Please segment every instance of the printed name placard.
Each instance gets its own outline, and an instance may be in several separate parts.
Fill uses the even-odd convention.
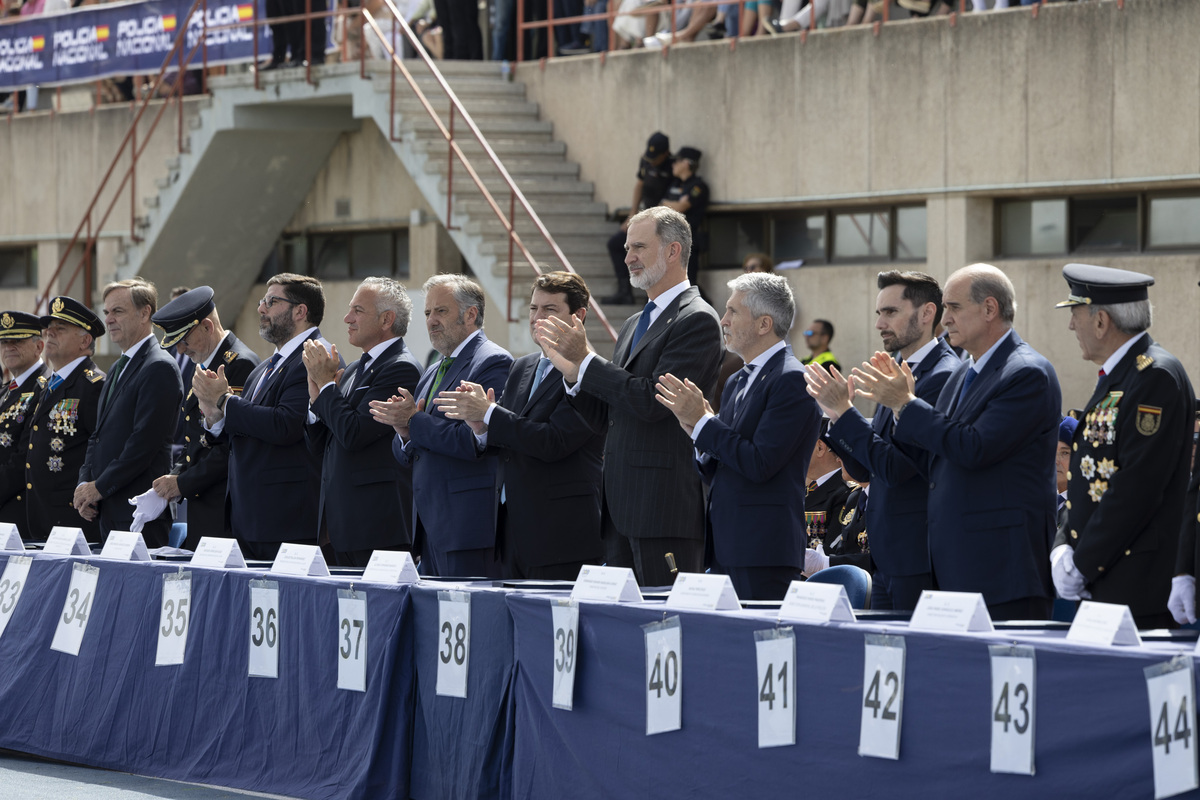
[[[1105,646],[1116,645],[1141,646],[1141,640],[1128,607],[1120,604],[1111,604],[1085,600],[1081,602],[1066,637],[1067,641]]]
[[[831,622],[852,622],[856,619],[850,604],[844,587],[840,585],[796,580],[791,583],[779,610],[778,619],[782,621]]]
[[[409,552],[403,551],[374,550],[362,575],[362,581],[369,582],[391,584],[407,584],[419,582],[419,577],[416,566]]]
[[[795,745],[796,672],[795,641],[794,630],[788,627],[754,631],[756,651],[758,712],[758,748]]]
[[[326,577],[330,575],[328,567],[318,546],[289,543],[283,543],[280,548],[270,570],[272,573],[285,575]]]
[[[98,581],[99,568],[83,563],[74,563],[73,569],[62,612],[59,617],[54,636],[51,645],[51,649],[77,657],[89,621],[92,616],[93,604]]]
[[[92,555],[90,547],[86,540],[82,529],[77,527],[70,527],[54,526],[51,531],[42,552],[46,554],[63,555],[77,555],[88,556]]]
[[[236,568],[245,568],[246,564],[243,554],[236,539],[230,538],[204,536],[198,543],[190,563],[194,567],[199,567],[219,569]]]
[[[992,690],[991,711],[991,772],[1034,775],[1034,741],[1036,714],[1036,665],[1033,647],[1023,646],[991,645],[989,649],[991,664]]]
[[[338,611],[339,615],[338,632],[338,673],[337,688],[346,690],[366,692],[366,685],[368,632],[367,627],[367,607],[365,593],[352,590],[338,589]]]
[[[579,609],[576,600],[552,600],[553,656],[553,680],[552,703],[553,707],[568,710],[573,709],[573,695],[579,638]]]
[[[124,561],[150,561],[149,554],[144,540],[140,532],[119,531],[109,531],[109,533],[99,557],[107,560]]]
[[[663,621],[643,625],[646,655],[646,685],[647,735],[651,735],[681,729],[682,693],[681,689],[682,661],[680,616],[672,616]]]
[[[677,575],[666,602],[667,608],[706,610],[736,610],[742,608],[730,579],[727,575],[694,573],[681,573]]]
[[[9,551],[24,552],[25,548],[16,525],[11,523],[0,523],[0,550]]]
[[[1149,702],[1155,800],[1172,796],[1195,789],[1200,785],[1197,768],[1196,707],[1194,692],[1194,669],[1192,657],[1180,654],[1168,662],[1144,668]]]
[[[280,621],[279,614],[279,582],[264,580],[251,580],[250,585],[250,618],[248,674],[252,677],[278,678]]]
[[[571,599],[607,602],[642,602],[643,599],[632,569],[624,567],[607,567],[586,565],[581,568],[571,594]]]
[[[466,698],[470,648],[471,617],[470,610],[470,594],[465,591],[438,591],[438,632],[437,671],[435,689],[436,695]]]
[[[33,558],[21,556],[14,556],[9,558],[3,573],[0,577],[0,636],[1,638],[15,610],[27,581]]]
[[[868,634],[865,639],[864,677],[859,750],[859,755],[898,760],[903,706],[906,649],[904,637]]]
[[[192,614],[191,572],[180,571],[163,575],[159,626],[155,666],[183,665]]]
[[[910,628],[915,630],[945,632],[992,632],[994,628],[981,593],[924,590],[911,617]]]

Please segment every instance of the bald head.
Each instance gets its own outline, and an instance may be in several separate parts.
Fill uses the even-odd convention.
[[[1011,328],[1015,315],[1015,293],[1012,283],[1002,271],[989,264],[977,263],[958,270],[948,278],[943,294],[944,315],[943,320],[951,344],[962,347],[977,360]]]

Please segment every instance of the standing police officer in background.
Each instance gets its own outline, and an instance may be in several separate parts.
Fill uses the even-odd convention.
[[[0,522],[16,523],[21,537],[27,536],[25,500],[25,468],[29,434],[32,426],[29,420],[41,396],[49,371],[40,359],[43,348],[41,319],[34,315],[17,311],[0,311],[0,359],[12,378],[0,397]]]
[[[708,251],[708,232],[706,218],[710,197],[709,186],[697,173],[702,153],[694,147],[681,147],[673,162],[672,171],[675,179],[668,188],[661,204],[684,215],[690,227],[692,235],[692,246],[687,267],[687,279],[699,288],[698,275],[700,255]]]

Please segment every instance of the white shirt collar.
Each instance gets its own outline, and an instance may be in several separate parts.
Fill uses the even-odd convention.
[[[203,369],[208,370],[210,361],[212,360],[224,341],[229,338],[231,332],[227,331],[211,352],[206,355],[198,365]]]
[[[835,475],[840,475],[842,468],[839,467],[818,478],[816,482],[818,486],[822,486]]]
[[[981,357],[978,361],[972,361],[971,366],[977,374],[981,372],[987,362],[996,350],[1013,334],[1013,330],[1009,328]]]
[[[457,358],[462,351],[470,341],[482,334],[482,329],[476,329],[470,334],[455,348],[450,357],[453,358]]]
[[[911,368],[915,367],[937,347],[939,343],[938,338],[933,338],[910,356],[909,358],[905,359],[909,364]]]
[[[88,356],[87,355],[76,358],[60,369],[53,371],[61,378],[65,381],[69,377],[79,364],[83,362]]]
[[[748,392],[750,387],[762,371],[762,369],[775,354],[786,347],[786,342],[781,340],[763,352],[749,362],[746,366],[753,366],[754,368],[750,373],[743,392]]]
[[[665,291],[653,300],[655,308],[652,310],[649,324],[652,325],[658,318],[664,309],[676,298],[692,285],[685,278],[685,280],[673,286]]]
[[[313,326],[296,335],[282,346],[277,348],[275,352],[280,355],[280,361],[287,359],[292,353],[301,346],[302,342],[306,340],[312,332],[316,331],[317,327]]]
[[[394,343],[402,337],[393,337],[388,339],[387,339],[373,347],[365,354],[373,360],[377,359],[380,355]]]
[[[158,345],[158,341],[152,332],[129,348],[129,349],[122,351],[122,355],[127,357],[128,359],[132,359],[140,350],[145,343],[149,341],[154,341],[155,345]]]
[[[1146,335],[1146,330],[1132,337],[1117,349],[1104,363],[1103,369],[1106,374],[1110,374],[1114,371],[1121,360],[1133,346],[1137,342]]]
[[[39,359],[29,368],[23,373],[15,378],[18,387],[22,386],[29,377],[43,366],[43,362]]]

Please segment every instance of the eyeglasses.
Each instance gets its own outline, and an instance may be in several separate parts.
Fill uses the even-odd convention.
[[[259,306],[265,305],[265,306],[270,309],[278,302],[284,302],[293,305],[299,304],[299,301],[293,301],[287,298],[279,296],[266,296],[259,300]]]

